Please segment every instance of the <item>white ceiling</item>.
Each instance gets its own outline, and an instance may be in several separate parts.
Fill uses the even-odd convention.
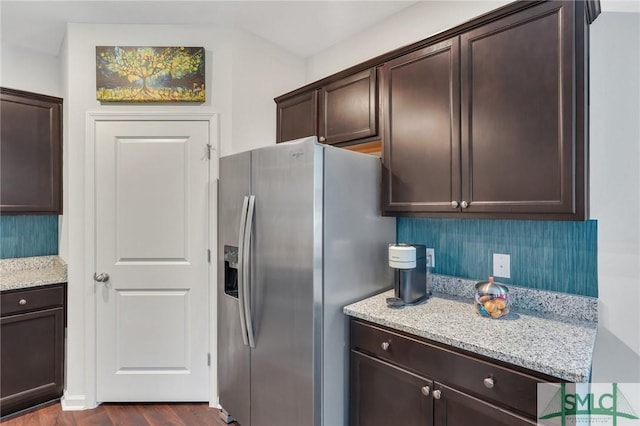
[[[241,28],[266,39],[302,57],[309,57],[379,22],[416,2],[399,0],[355,1],[231,1],[150,0],[136,1],[107,0],[56,1],[0,0],[1,28],[2,42],[57,56],[64,36],[66,23],[135,24],[179,24],[202,25],[211,24]]]
[[[417,2],[416,0],[315,0],[279,1],[261,0],[257,1],[241,0],[138,0],[134,1],[112,0],[74,0],[68,1],[46,0],[0,0],[1,30],[0,36],[3,42],[44,53],[58,55],[64,35],[66,23],[131,24],[178,24],[201,25],[213,24],[240,28],[271,41],[295,54],[306,58],[342,41]],[[602,11],[619,12],[640,12],[640,0],[601,0]]]

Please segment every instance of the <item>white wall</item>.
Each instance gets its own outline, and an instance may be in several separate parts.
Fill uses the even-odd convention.
[[[307,82],[314,81],[392,50],[421,40],[472,19],[513,1],[511,0],[467,0],[449,1],[422,1],[397,13],[391,17],[339,44],[331,47],[307,59]]]
[[[594,360],[593,381],[606,382],[640,382],[640,168],[640,13],[605,13],[601,14],[591,26],[590,67],[590,84],[591,216],[598,220],[598,237],[599,337]]]
[[[591,26],[590,130],[591,162],[591,217],[598,220],[598,279],[600,327],[594,356],[593,381],[608,382],[640,382],[640,137],[639,123],[640,111],[639,75],[640,31],[636,2],[631,8],[628,1],[616,8],[628,13],[602,13]],[[308,59],[307,64],[308,83],[401,46],[415,42],[510,2],[426,1],[412,6],[371,28]]]
[[[220,122],[220,149],[222,153],[231,153],[254,146],[275,143],[275,102],[263,101],[281,94],[286,88],[284,82],[298,82],[304,79],[304,62],[259,39],[248,38],[230,29],[211,27],[160,25],[101,25],[69,24],[62,52],[65,108],[65,162],[63,171],[65,175],[65,214],[62,226],[60,252],[68,262],[68,297],[67,372],[65,394],[65,408],[81,408],[93,405],[94,373],[86,358],[86,349],[94,340],[94,319],[85,311],[93,296],[92,268],[85,267],[87,249],[84,239],[94,231],[86,225],[85,209],[86,111],[130,111],[217,112]],[[206,51],[206,73],[207,101],[202,105],[165,104],[161,105],[138,105],[100,104],[95,98],[95,45],[148,45],[153,46],[174,45],[204,46]],[[275,55],[280,60],[264,65],[265,54]],[[234,114],[238,115],[236,124]]]
[[[234,37],[233,50],[233,106],[232,110],[233,122],[233,150],[238,152],[275,143],[276,135],[276,112],[274,98],[282,94],[304,85],[304,73],[300,72],[304,63],[302,59],[293,55],[254,35],[244,32],[236,32]],[[222,155],[227,153],[224,149]]]
[[[7,44],[2,42],[0,53],[1,58],[0,77],[0,86],[10,88],[38,93],[58,97],[62,97],[60,62],[58,57],[32,51]]]

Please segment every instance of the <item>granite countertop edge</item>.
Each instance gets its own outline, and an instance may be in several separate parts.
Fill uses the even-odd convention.
[[[595,343],[597,323],[518,309],[512,310],[511,321],[505,319],[493,320],[479,317],[473,313],[473,300],[445,294],[435,294],[424,304],[399,310],[386,307],[385,298],[392,296],[392,290],[368,298],[345,307],[343,312],[347,315],[491,358],[575,383],[587,382],[590,378],[592,356]],[[499,343],[493,347],[492,338],[482,339],[483,333],[499,339]],[[441,310],[444,304],[449,312]],[[535,331],[535,336],[528,334]]]
[[[24,289],[67,282],[67,266],[63,259],[56,255],[50,256],[39,256],[20,258],[4,259],[0,260],[0,291],[4,292],[10,290]]]

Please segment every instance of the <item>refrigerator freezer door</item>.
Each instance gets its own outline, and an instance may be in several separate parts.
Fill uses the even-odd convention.
[[[322,147],[315,145],[312,138],[303,142],[287,143],[252,151],[252,192],[255,196],[254,236],[251,246],[252,285],[251,292],[256,346],[251,355],[251,426],[298,425],[317,425],[313,415],[321,411],[313,406],[320,403],[319,380],[315,380],[317,369],[313,362],[318,360],[320,335],[314,327],[322,323],[315,318],[320,300],[314,300],[314,279],[321,279],[322,191]]]
[[[250,195],[250,152],[220,158],[219,198],[218,203],[219,214],[218,239],[218,287],[217,291],[218,307],[218,377],[220,406],[242,425],[250,425],[250,348],[243,343],[243,333],[240,322],[239,298],[232,296],[233,292],[225,293],[225,283],[231,280],[223,275],[232,270],[224,261],[224,246],[238,247],[243,203],[245,196]]]

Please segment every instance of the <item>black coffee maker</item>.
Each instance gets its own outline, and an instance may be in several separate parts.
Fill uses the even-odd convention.
[[[422,245],[396,244],[389,244],[389,266],[394,269],[394,297],[387,299],[387,304],[391,307],[398,307],[416,305],[427,300],[430,294],[430,289],[428,289],[426,259],[426,246]]]

